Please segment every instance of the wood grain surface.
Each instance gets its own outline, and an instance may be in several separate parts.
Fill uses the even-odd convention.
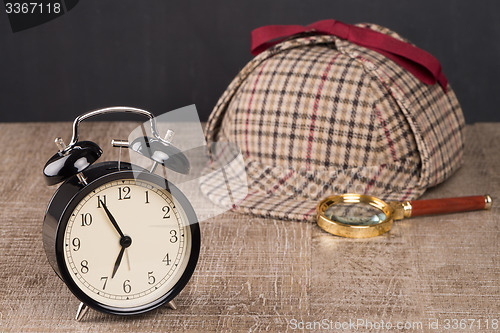
[[[299,325],[315,324],[310,331],[333,330],[343,324],[344,328],[336,331],[377,331],[381,323],[418,325],[406,330],[394,327],[388,331],[442,332],[447,331],[474,332],[496,331],[492,324],[500,320],[500,179],[500,123],[484,123],[467,126],[466,164],[446,182],[428,191],[423,197],[427,199],[456,196],[490,194],[493,199],[493,210],[416,218],[396,222],[390,233],[371,239],[345,239],[327,234],[314,224],[260,218],[229,212],[201,224],[202,244],[199,263],[192,279],[176,299],[178,310],[172,310],[166,306],[144,315],[126,318],[107,315],[90,310],[82,323],[73,320],[79,302],[56,276],[46,259],[42,246],[41,230],[44,213],[55,188],[46,186],[42,177],[42,168],[48,158],[55,153],[54,137],[61,136],[68,142],[71,135],[71,123],[0,124],[0,332],[162,332],[185,331],[192,332],[299,331]],[[137,124],[126,122],[97,122],[85,124],[84,138],[97,142],[105,151],[102,160],[117,159],[117,151],[109,148],[109,140],[123,138]],[[467,320],[467,329],[445,329],[447,319]],[[436,330],[429,324],[437,321],[440,326]],[[362,322],[364,326],[353,326],[353,322]]]

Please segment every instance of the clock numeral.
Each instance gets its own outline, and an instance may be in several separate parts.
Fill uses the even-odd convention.
[[[129,293],[131,292],[131,285],[129,284],[130,282],[130,280],[125,280],[123,284],[123,288],[124,292],[128,294]]]
[[[149,195],[148,191],[145,191],[145,203],[148,204],[149,202]]]
[[[123,200],[132,198],[130,196],[130,191],[131,191],[130,187],[126,186],[117,188],[119,189],[119,199],[117,200]]]
[[[108,279],[108,277],[101,277],[101,279],[99,280],[104,281],[104,283],[102,289],[105,290]]]
[[[81,270],[82,274],[84,274],[88,273],[89,269],[88,265],[88,261],[86,260],[82,260],[81,263]]]
[[[163,219],[167,219],[170,218],[170,210],[171,210],[170,206],[163,206],[162,210],[165,214],[164,213]]]
[[[170,233],[171,237],[170,238],[170,242],[172,243],[176,243],[178,240],[177,231],[175,230],[171,230]]]
[[[78,251],[80,248],[80,239],[78,238],[74,238],[72,241],[72,245],[74,246],[73,251]]]
[[[163,262],[167,265],[170,265],[171,261],[170,257],[169,259],[169,254],[168,252],[162,261]]]
[[[86,226],[90,226],[92,222],[92,215],[90,213],[82,214],[84,213],[80,214],[81,218],[81,225],[82,227]]]
[[[156,281],[154,276],[152,275],[153,273],[153,271],[149,272],[148,273],[148,284],[153,285],[155,282]]]
[[[98,194],[97,198],[98,204],[97,203],[97,208],[101,208],[102,206],[101,207],[101,202],[105,205],[107,205],[106,199],[106,195],[103,195],[102,198]]]

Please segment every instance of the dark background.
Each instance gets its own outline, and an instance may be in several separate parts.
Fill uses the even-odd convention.
[[[231,80],[250,59],[250,31],[257,27],[270,24],[308,24],[321,19],[332,18],[349,23],[372,22],[387,26],[433,54],[441,61],[444,70],[462,105],[467,122],[486,121],[500,121],[500,115],[496,110],[500,103],[500,93],[497,83],[500,78],[500,22],[500,0],[428,0],[412,1],[390,0],[314,0],[190,1],[136,0],[81,0],[75,8],[50,22],[13,34],[3,7],[0,16],[0,121],[70,121],[83,112],[105,106],[122,105],[144,108],[158,114],[187,105],[196,104],[202,120],[206,120],[217,100]]]

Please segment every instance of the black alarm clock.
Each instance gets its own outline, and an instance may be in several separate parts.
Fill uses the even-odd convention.
[[[49,262],[56,273],[81,302],[75,319],[81,320],[89,307],[102,312],[120,315],[132,315],[147,312],[167,303],[175,309],[174,297],[184,288],[192,275],[198,260],[200,245],[200,233],[198,221],[192,206],[184,194],[164,178],[153,173],[158,164],[181,173],[189,173],[189,162],[183,153],[171,144],[171,131],[164,140],[157,133],[154,116],[149,111],[126,107],[112,107],[89,112],[77,117],[73,124],[73,138],[66,147],[60,138],[55,140],[60,150],[48,160],[43,171],[48,186],[62,183],[53,196],[46,211],[43,226],[43,244]],[[130,142],[113,140],[113,146],[126,147],[153,160],[153,166],[150,171],[122,161],[108,161],[94,164],[103,152],[98,145],[89,141],[79,141],[78,129],[80,121],[94,116],[119,112],[135,113],[150,118],[152,137],[144,136]]]

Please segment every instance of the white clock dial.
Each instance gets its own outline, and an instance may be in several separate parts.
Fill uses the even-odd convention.
[[[153,302],[167,293],[178,282],[187,266],[191,250],[191,234],[187,217],[181,206],[169,192],[148,181],[129,179],[113,180],[98,187],[83,198],[70,215],[64,235],[64,260],[73,281],[86,295],[98,302],[112,307],[129,308],[141,306]],[[113,225],[113,218],[119,228]]]

